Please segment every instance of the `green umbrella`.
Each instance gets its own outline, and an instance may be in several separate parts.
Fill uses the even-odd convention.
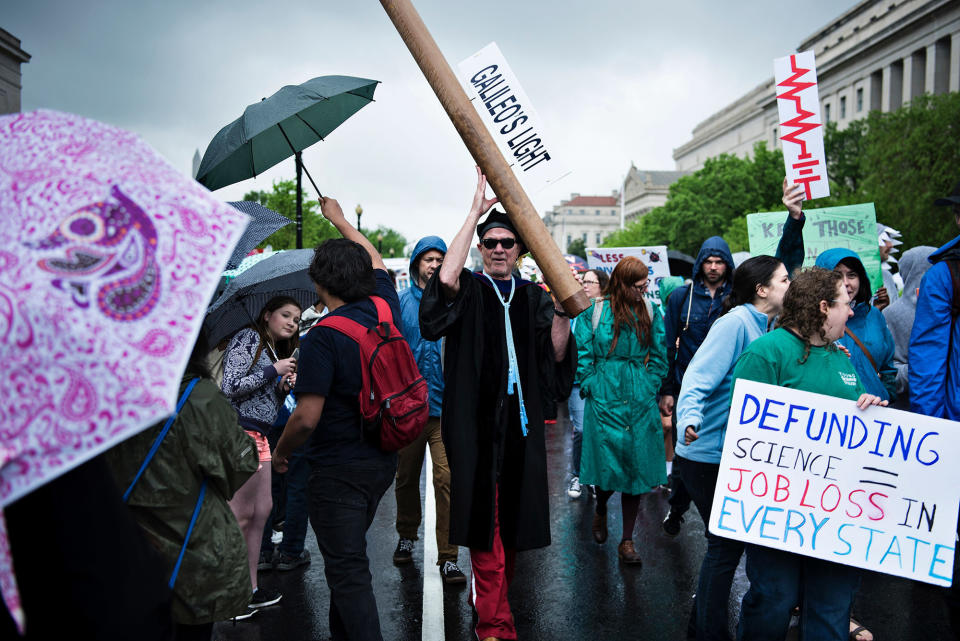
[[[322,76],[298,85],[286,85],[271,96],[247,107],[241,117],[222,128],[208,145],[197,172],[197,180],[208,188],[214,190],[255,176],[291,156],[295,157],[297,173],[297,247],[302,245],[302,193],[299,173],[306,170],[301,159],[302,150],[323,139],[347,119],[372,100],[378,81],[346,76]],[[310,174],[306,172],[315,189],[320,192]]]

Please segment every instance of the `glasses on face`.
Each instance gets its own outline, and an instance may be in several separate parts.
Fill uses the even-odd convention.
[[[643,292],[647,289],[648,285],[648,281],[645,280],[637,284],[632,285],[632,286],[636,291]]]
[[[599,285],[599,281],[597,280],[592,280],[583,279],[581,283],[585,285],[589,284],[594,285]]]
[[[512,238],[505,238],[499,239],[489,238],[481,241],[481,243],[487,250],[494,250],[498,244],[502,246],[504,250],[512,249],[516,243],[516,239]]]
[[[831,302],[836,303],[841,303],[845,305],[851,309],[855,308],[856,301],[854,300],[849,300],[845,302],[842,301],[838,299],[831,299]]]

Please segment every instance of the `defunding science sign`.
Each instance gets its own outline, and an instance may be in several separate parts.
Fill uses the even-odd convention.
[[[883,285],[876,229],[876,216],[873,202],[854,205],[804,210],[806,221],[802,233],[804,245],[804,267],[812,266],[821,252],[838,247],[850,249],[858,254],[871,281],[871,287],[874,292]],[[750,253],[755,256],[763,254],[774,255],[788,214],[784,212],[766,212],[747,215],[747,222]]]
[[[792,183],[804,185],[806,200],[829,196],[829,189],[823,140],[823,132],[814,55],[813,51],[794,54],[774,60],[775,77],[782,146],[787,177]]]
[[[593,248],[586,248],[588,265],[590,269],[603,271],[609,275],[623,257],[632,256],[641,260],[648,267],[648,287],[645,295],[653,303],[662,305],[659,289],[661,279],[670,276],[667,248],[666,246],[651,246],[647,247]]]
[[[536,193],[571,172],[556,159],[554,145],[545,134],[543,123],[495,42],[458,64],[465,90],[504,157],[527,192],[531,194]]]
[[[942,586],[951,585],[960,487],[960,442],[954,436],[957,423],[877,406],[859,411],[855,402],[741,379],[735,384],[709,527],[716,535]]]

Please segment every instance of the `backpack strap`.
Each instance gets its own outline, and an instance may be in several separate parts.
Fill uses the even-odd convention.
[[[368,330],[359,323],[351,319],[341,316],[328,314],[319,321],[315,326],[320,326],[329,327],[342,333],[349,337],[358,343],[360,343]]]
[[[167,434],[196,384],[200,379],[195,377],[188,385],[178,402],[174,412],[170,415],[161,431],[157,436],[137,473],[122,497],[123,501],[127,502],[134,487],[139,480]]]
[[[393,324],[394,322],[392,310],[387,302],[383,298],[376,296],[371,296],[370,299],[374,304],[376,308],[378,319],[378,323],[388,323]]]
[[[850,336],[867,357],[874,369],[879,375],[879,368],[875,360],[870,352],[859,338],[846,326],[845,333]]]
[[[169,589],[173,588],[189,541],[201,509],[207,485],[207,478],[205,477],[202,482],[198,497],[185,537],[184,543],[183,543],[172,573],[168,583]]]

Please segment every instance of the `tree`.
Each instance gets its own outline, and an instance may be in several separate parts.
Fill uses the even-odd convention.
[[[252,191],[245,194],[244,199],[258,202],[292,220],[296,220],[296,183],[292,180],[274,181],[271,191]],[[329,238],[339,237],[339,232],[318,212],[319,204],[316,200],[305,197],[302,204],[303,227],[302,232],[303,248],[312,248]],[[275,250],[296,248],[296,228],[295,223],[279,230],[267,238],[260,246],[272,246]]]
[[[566,253],[569,254],[578,256],[586,260],[586,244],[583,238],[577,238],[567,245]]]
[[[363,233],[385,258],[401,257],[405,254],[404,250],[407,244],[407,241],[404,236],[394,229],[382,225],[373,230],[363,230]]]

